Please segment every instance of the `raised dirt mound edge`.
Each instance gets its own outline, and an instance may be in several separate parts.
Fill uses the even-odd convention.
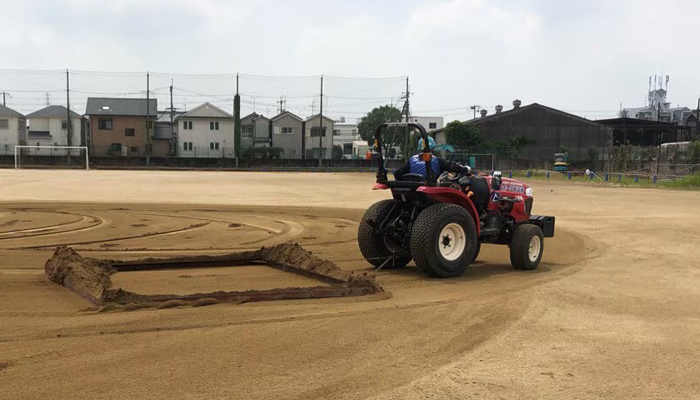
[[[241,252],[215,256],[204,256],[161,258],[152,258],[125,261],[85,258],[71,248],[63,246],[56,248],[52,257],[46,263],[44,269],[49,280],[65,287],[76,293],[94,305],[101,306],[121,304],[150,303],[156,304],[176,300],[191,306],[205,298],[218,302],[241,302],[330,297],[354,296],[384,292],[383,288],[375,282],[375,274],[364,271],[343,271],[331,261],[320,259],[297,244],[282,244],[272,247],[264,247],[259,250]],[[331,285],[302,288],[294,287],[265,290],[223,291],[182,295],[167,294],[157,295],[144,295],[112,287],[110,276],[116,272],[124,270],[148,270],[162,268],[175,268],[185,266],[189,268],[208,267],[227,263],[242,264],[248,262],[262,263],[285,271],[299,274],[332,284]]]

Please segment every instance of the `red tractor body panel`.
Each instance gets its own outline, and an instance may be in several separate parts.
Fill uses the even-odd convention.
[[[512,216],[516,222],[528,222],[531,213],[526,208],[526,202],[532,203],[532,193],[528,185],[516,180],[508,178],[502,178],[500,190],[496,191],[490,190],[490,195],[489,210],[499,211],[502,206],[500,199],[504,197],[517,200],[513,205],[512,209],[508,214]],[[487,181],[490,189],[491,188],[492,176],[483,176]]]

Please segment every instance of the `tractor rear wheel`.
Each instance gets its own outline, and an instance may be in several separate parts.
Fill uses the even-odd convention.
[[[527,223],[522,225],[517,226],[513,233],[512,240],[510,244],[510,258],[512,266],[516,269],[523,270],[533,270],[537,268],[541,260],[544,249],[544,240],[543,233],[540,227],[533,224]]]
[[[418,268],[429,276],[443,278],[453,277],[461,275],[474,258],[478,243],[477,239],[475,222],[465,209],[457,205],[444,203],[430,206],[420,213],[413,226],[411,234],[411,254]]]
[[[358,229],[358,243],[362,254],[369,263],[376,267],[382,266],[386,269],[399,268],[403,267],[411,261],[411,256],[404,251],[389,238],[381,234],[376,232],[376,228],[389,214],[396,203],[394,200],[382,200],[370,206],[363,216]]]

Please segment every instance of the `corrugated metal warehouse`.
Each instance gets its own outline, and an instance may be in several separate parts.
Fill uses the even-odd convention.
[[[597,148],[598,160],[604,160],[609,152],[612,144],[612,129],[581,117],[535,103],[520,107],[520,101],[515,100],[513,109],[496,113],[464,122],[469,125],[478,126],[483,137],[486,141],[503,140],[524,134],[532,143],[520,149],[521,158],[529,161],[530,168],[549,168],[554,155],[563,147],[567,148],[569,152],[569,161],[584,160],[589,160],[589,147]],[[437,144],[445,143],[444,131],[441,129],[434,132]]]

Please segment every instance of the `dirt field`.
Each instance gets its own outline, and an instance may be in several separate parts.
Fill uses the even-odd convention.
[[[43,266],[56,245],[68,244],[85,256],[118,259],[185,254],[217,254],[291,241],[337,263],[342,269],[367,269],[355,242],[357,223],[365,208],[389,193],[370,190],[371,174],[311,174],[277,173],[0,170],[0,398],[178,398],[419,399],[700,398],[700,215],[697,211],[700,192],[607,188],[534,181],[534,212],[557,216],[557,237],[547,241],[542,266],[531,273],[511,269],[506,247],[485,245],[477,262],[460,279],[430,280],[410,266],[403,270],[378,272],[378,281],[388,293],[352,298],[213,305],[208,307],[103,313],[85,310],[90,304],[44,277]],[[234,289],[306,285],[305,279],[256,266],[234,273],[227,270],[123,273],[112,276],[116,284],[148,291],[216,290],[227,279]]]

